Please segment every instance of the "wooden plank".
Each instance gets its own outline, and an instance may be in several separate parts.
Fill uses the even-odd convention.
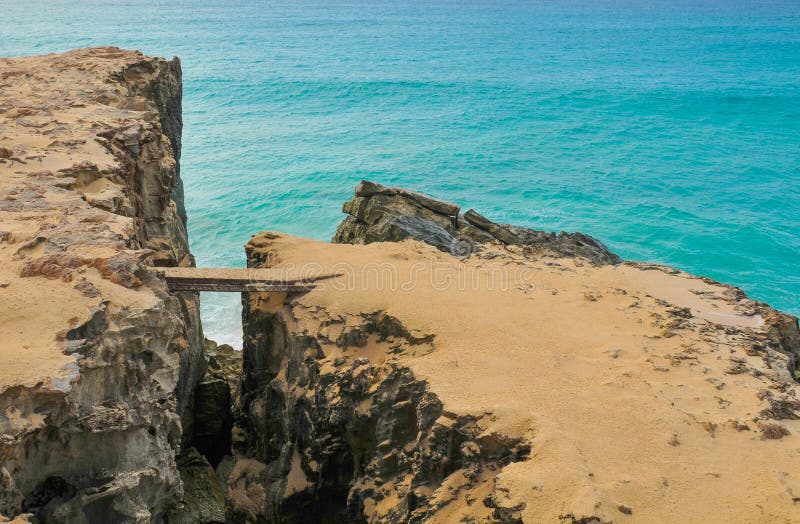
[[[234,268],[200,267],[159,267],[154,269],[169,278],[188,278],[221,279],[260,280],[287,280],[286,271],[263,268]],[[329,277],[335,275],[325,274],[317,276],[294,280],[316,280]]]
[[[306,278],[279,278],[283,276],[271,270],[246,268],[203,268],[182,267],[178,268],[156,268],[164,277],[170,291],[199,291],[222,292],[281,292],[294,293],[305,292],[314,288],[313,282],[340,276],[336,274],[329,274]]]
[[[223,282],[213,282],[209,281],[199,282],[181,282],[172,281],[168,279],[167,284],[169,291],[173,292],[180,291],[197,291],[220,292],[278,292],[297,293],[309,291],[315,286],[307,285],[285,285],[261,283],[252,283],[246,284]]]

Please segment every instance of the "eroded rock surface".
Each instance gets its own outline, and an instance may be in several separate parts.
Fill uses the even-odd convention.
[[[167,515],[166,523],[174,524],[214,524],[226,522],[225,515],[225,494],[224,483],[220,479],[206,457],[194,447],[190,447],[177,457],[177,462],[183,487],[183,495],[178,506]]]
[[[240,406],[240,384],[242,369],[242,353],[225,344],[219,345],[212,341],[205,340],[205,355],[207,362],[206,374],[196,387],[195,392],[194,415],[195,425],[192,437],[192,443],[207,459],[211,465],[216,468],[224,458],[231,454],[231,436],[234,420],[239,416]]]
[[[182,488],[174,457],[193,434],[194,388],[204,371],[197,295],[170,295],[151,266],[193,265],[181,212],[179,160],[181,121],[181,72],[178,60],[168,61],[114,48],[98,48],[38,57],[0,60],[0,294],[0,514],[10,517],[27,512],[51,522],[147,522],[159,520],[182,499]]]
[[[246,319],[243,408],[236,460],[228,485],[231,521],[252,522],[263,518],[271,522],[361,522],[368,517],[377,522],[426,522],[454,497],[436,491],[445,480],[458,485],[453,488],[477,503],[490,472],[528,455],[529,445],[521,439],[482,433],[478,417],[445,412],[442,403],[397,355],[432,352],[434,335],[409,330],[397,319],[379,311],[345,317],[328,315],[325,309],[312,307],[314,314],[297,318],[298,309],[283,306],[276,299],[254,294],[244,302]],[[252,267],[270,265],[259,238],[247,246]],[[478,504],[475,511],[489,515],[494,511]],[[304,320],[311,320],[315,330],[308,332]]]
[[[662,266],[623,262],[593,238],[578,233],[557,235],[492,222],[473,211],[411,191],[363,182],[332,245],[264,232],[247,245],[248,264],[289,277],[329,277],[305,295],[251,293],[244,296],[244,355],[203,340],[195,294],[169,294],[153,266],[191,265],[180,186],[180,65],[109,47],[55,55],[0,61],[0,413],[0,521],[28,516],[50,522],[557,522],[792,522],[800,520],[800,477],[794,465],[800,445],[800,400],[795,375],[800,342],[797,319],[748,299],[740,290]]]
[[[237,522],[787,522],[799,520],[800,473],[793,467],[800,442],[800,399],[793,375],[800,345],[797,319],[746,298],[740,290],[662,266],[632,263],[600,264],[529,246],[486,242],[470,257],[456,257],[418,241],[381,242],[375,236],[368,245],[329,244],[264,232],[247,244],[249,266],[270,268],[286,276],[339,275],[304,295],[252,294],[246,299],[242,420],[236,432],[234,465],[228,482],[228,519]]]
[[[584,258],[596,264],[615,264],[621,262],[620,258],[611,252],[597,239],[582,233],[554,233],[495,223],[471,209],[462,214],[459,206],[410,190],[399,188],[391,188],[369,181],[362,181],[356,188],[354,198],[344,204],[343,211],[349,215],[339,226],[333,241],[339,243],[362,244],[366,243],[410,239],[423,241],[442,251],[459,256],[466,256],[472,253],[477,244],[489,242],[525,246],[563,256]]]

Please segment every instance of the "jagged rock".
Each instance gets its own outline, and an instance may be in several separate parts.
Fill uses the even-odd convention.
[[[474,226],[488,233],[498,240],[506,244],[512,244],[517,243],[517,239],[510,231],[491,221],[479,214],[475,210],[471,209],[463,214],[463,219]]]
[[[396,194],[414,201],[426,208],[440,214],[453,217],[457,217],[460,211],[460,207],[454,204],[430,197],[421,193],[401,188],[393,188]]]
[[[399,216],[387,222],[382,226],[379,234],[383,241],[400,241],[409,238],[423,241],[443,251],[451,251],[457,241],[456,237],[452,235],[445,229],[439,225],[431,221],[419,217],[411,216]]]
[[[239,401],[239,385],[242,367],[242,353],[225,344],[219,345],[209,340],[205,340],[205,354],[208,361],[206,374],[195,390],[194,423],[194,430],[191,443],[207,458],[212,467],[216,467],[231,451],[231,432],[234,420],[238,413]]]
[[[0,327],[0,514],[10,518],[29,513],[44,522],[147,522],[161,520],[182,499],[182,488],[174,457],[192,438],[195,386],[204,373],[197,294],[169,295],[163,281],[150,270],[153,263],[170,266],[192,263],[185,226],[177,210],[183,205],[170,197],[178,184],[181,72],[178,60],[167,61],[115,48],[96,48],[31,58],[0,59],[0,74],[13,89],[0,89],[0,106],[18,106],[0,115],[5,150],[14,152],[0,166],[0,213],[4,231],[0,245],[0,274],[9,284],[0,303],[1,317],[15,320]],[[24,163],[13,159],[20,155],[40,161]],[[21,76],[5,74],[21,68],[28,72]],[[42,163],[66,169],[42,170]]]
[[[235,522],[315,523],[377,521],[391,523],[428,521],[446,503],[430,497],[447,477],[463,470],[475,475],[525,458],[531,447],[519,438],[489,438],[481,433],[475,417],[444,413],[441,402],[407,366],[356,356],[339,361],[334,357],[353,345],[389,351],[389,346],[403,344],[413,347],[430,347],[434,337],[405,327],[398,319],[380,312],[360,317],[356,325],[352,320],[329,318],[323,309],[300,322],[290,307],[268,312],[259,307],[260,297],[253,295],[244,302],[244,372],[240,429],[244,437],[236,444],[235,464],[228,482],[229,520]],[[375,504],[383,497],[379,485],[397,487],[388,497],[400,497],[384,510],[376,511]],[[255,240],[247,246],[251,267],[264,260]],[[308,333],[306,321],[321,327],[315,334]]]
[[[365,180],[363,180],[356,186],[355,195],[358,197],[367,197],[378,194],[390,195],[390,196],[395,194],[394,190],[380,184]]]
[[[183,486],[183,495],[180,506],[169,513],[166,520],[171,524],[214,524],[226,522],[225,517],[225,492],[219,482],[216,473],[204,456],[194,448],[189,448],[176,459]]]
[[[591,522],[683,520],[758,521],[765,506],[777,520],[789,520],[797,512],[795,497],[783,486],[800,486],[800,476],[786,466],[796,454],[800,390],[791,375],[800,347],[798,320],[751,301],[731,287],[665,267],[627,263],[610,268],[552,252],[488,241],[474,256],[459,259],[417,243],[333,245],[266,232],[247,244],[248,265],[301,276],[303,267],[314,267],[314,275],[340,275],[306,293],[291,296],[250,294],[243,303],[244,347],[242,412],[234,432],[234,457],[227,483],[229,521],[278,523],[351,522],[413,523],[434,522]],[[417,202],[393,202],[394,194],[372,187],[350,204],[392,207],[419,212]],[[694,500],[699,490],[710,494],[701,506],[675,502]],[[738,363],[734,379],[725,374],[729,362]],[[454,278],[431,278],[441,267]],[[730,461],[733,453],[753,458],[747,461]],[[524,277],[502,285],[507,275]],[[764,487],[753,493],[753,481]],[[484,228],[479,216],[469,217]]]
[[[465,247],[471,243],[498,242],[508,245],[517,245],[541,248],[562,256],[584,258],[595,264],[617,264],[622,260],[594,237],[581,233],[554,233],[495,223],[471,209],[459,217],[460,207],[419,193],[399,188],[389,188],[373,182],[363,181],[356,187],[355,198],[344,204],[343,211],[349,215],[339,226],[333,240],[337,243],[368,243],[384,241],[399,241],[409,238],[423,241],[443,251],[460,256],[471,253],[474,249]]]

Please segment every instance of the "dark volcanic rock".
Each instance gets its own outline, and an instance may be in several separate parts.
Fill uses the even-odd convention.
[[[225,344],[219,345],[212,341],[205,340],[205,353],[208,361],[206,374],[195,390],[194,423],[194,431],[192,435],[192,445],[207,458],[212,467],[216,467],[226,455],[230,455],[231,445],[231,433],[239,399],[239,384],[242,366],[242,353]]]
[[[183,486],[183,495],[180,506],[168,514],[167,521],[171,524],[213,524],[225,522],[225,493],[214,470],[204,456],[194,448],[189,448],[179,456],[176,460]]]
[[[582,233],[555,233],[496,223],[470,209],[461,216],[459,206],[412,191],[399,188],[389,188],[373,182],[363,181],[357,187],[353,199],[344,204],[343,211],[349,215],[339,226],[333,240],[337,243],[368,243],[386,241],[399,241],[410,238],[425,242],[443,251],[460,256],[472,252],[464,246],[472,243],[497,242],[509,245],[520,245],[546,249],[558,255],[570,257],[580,257],[598,265],[620,263],[621,259],[595,238]]]

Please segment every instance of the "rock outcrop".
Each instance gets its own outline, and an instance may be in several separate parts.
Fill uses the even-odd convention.
[[[800,476],[793,465],[800,436],[800,396],[793,374],[800,347],[797,319],[746,298],[740,290],[663,266],[613,262],[597,245],[577,256],[549,240],[543,247],[483,237],[494,225],[450,227],[456,209],[409,192],[364,184],[344,210],[351,213],[335,237],[368,245],[327,244],[264,232],[247,243],[248,265],[269,268],[286,277],[337,275],[304,295],[252,294],[244,300],[244,365],[241,399],[242,415],[234,432],[234,462],[228,483],[228,519],[235,522],[601,522],[712,521],[787,522],[799,519]],[[460,257],[450,254],[442,232],[477,242],[480,248]],[[405,212],[426,222],[409,234]]]
[[[468,256],[480,243],[493,242],[508,245],[527,246],[532,249],[545,250],[561,256],[585,258],[595,264],[617,264],[622,260],[594,237],[581,233],[553,233],[493,222],[471,209],[462,214],[458,205],[402,188],[391,188],[369,181],[362,181],[356,188],[354,198],[343,205],[343,212],[349,215],[339,226],[333,241],[339,243],[364,244],[374,242],[414,239],[425,242],[442,251],[459,256]]]
[[[588,235],[543,232],[492,222],[474,211],[412,191],[362,181],[345,210],[348,215],[330,244],[270,233],[257,234],[246,246],[249,267],[268,268],[278,276],[316,280],[316,287],[304,294],[250,293],[243,295],[244,353],[203,339],[195,293],[169,293],[155,266],[191,266],[179,173],[181,72],[180,64],[110,47],[39,57],[0,60],[0,517],[56,522],[284,523],[406,522],[791,522],[800,520],[800,475],[794,467],[800,442],[800,391],[795,377],[800,341],[797,319],[747,298],[740,290],[663,266],[623,261]]]
[[[0,60],[0,328],[0,514],[10,517],[27,513],[48,522],[156,522],[178,506],[183,494],[175,456],[193,440],[194,390],[205,370],[197,294],[170,294],[151,266],[192,265],[180,195],[181,71],[178,59],[168,61],[114,48],[99,48],[38,57]]]
[[[476,416],[445,412],[441,401],[411,369],[390,355],[433,351],[433,335],[409,330],[396,318],[379,312],[344,318],[330,315],[322,308],[310,317],[296,318],[297,311],[272,299],[254,295],[244,302],[246,323],[243,409],[235,464],[229,481],[230,519],[236,522],[358,522],[425,522],[453,499],[453,494],[434,493],[446,479],[459,484],[453,488],[476,503],[482,497],[486,474],[529,455],[530,445],[519,438],[483,434]],[[248,259],[251,267],[270,267],[270,237],[261,237],[248,243]],[[491,515],[492,511],[478,504],[476,511]],[[310,320],[317,329],[310,333],[305,320]]]

